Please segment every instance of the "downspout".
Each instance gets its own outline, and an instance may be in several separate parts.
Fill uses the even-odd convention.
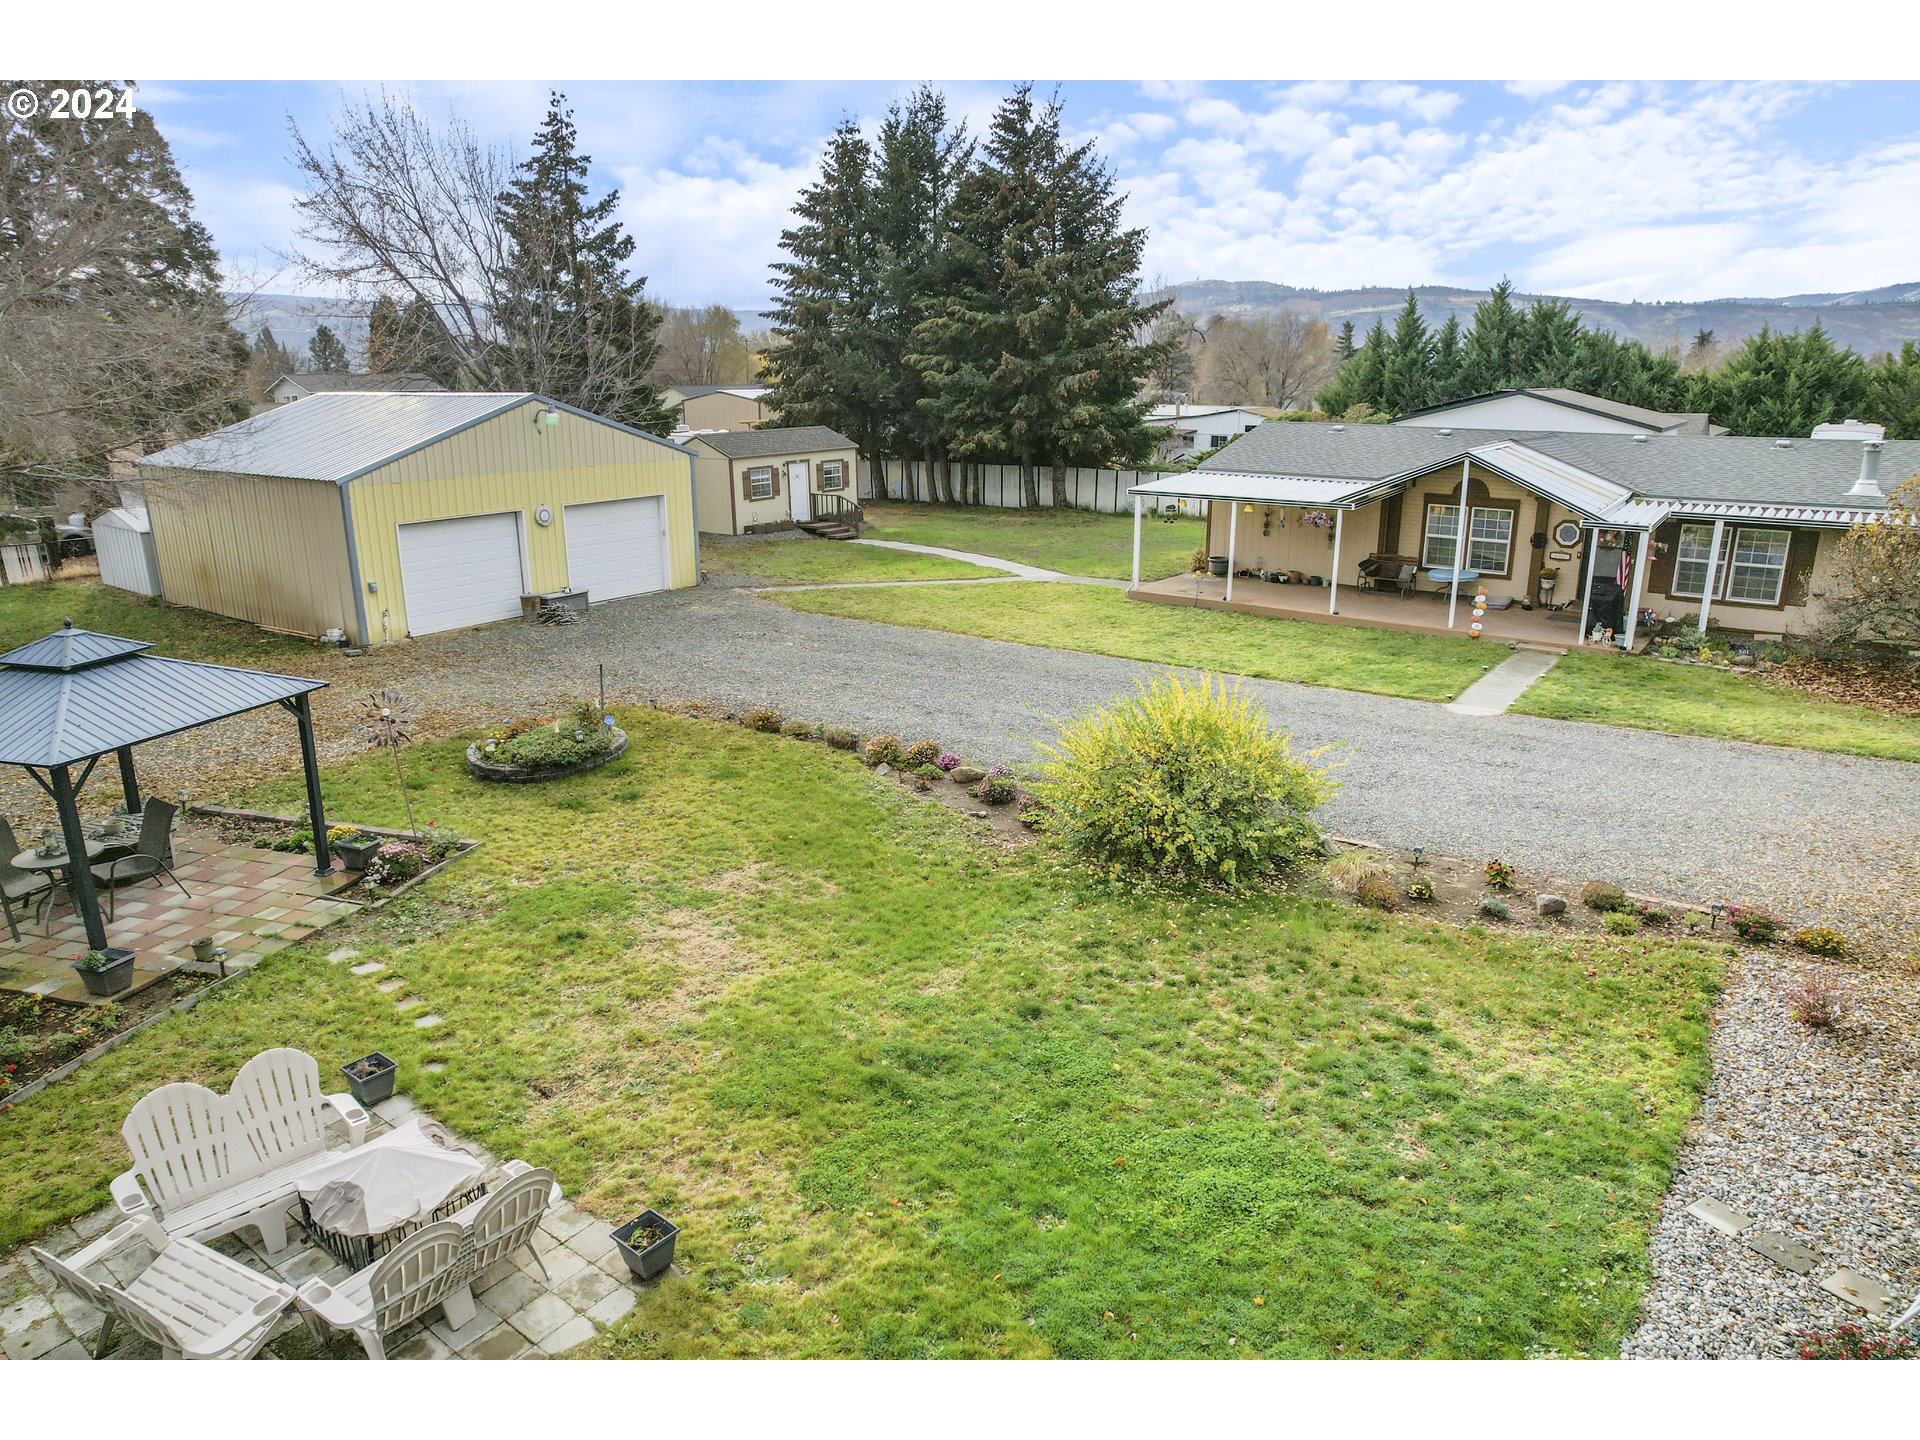
[[[350,481],[339,485],[340,497],[354,603],[354,609],[358,632],[355,642],[363,648],[370,648],[371,642],[366,613],[365,594],[351,505]]]

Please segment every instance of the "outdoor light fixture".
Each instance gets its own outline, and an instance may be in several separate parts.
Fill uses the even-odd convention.
[[[551,428],[559,424],[561,416],[560,411],[555,407],[550,405],[537,415],[536,423]]]
[[[1717,930],[1718,922],[1726,908],[1722,901],[1712,901],[1709,907],[1711,919],[1710,928]]]

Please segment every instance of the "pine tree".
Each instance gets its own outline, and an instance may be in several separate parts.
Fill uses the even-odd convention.
[[[875,332],[880,286],[873,237],[873,151],[854,121],[846,120],[829,139],[819,179],[803,189],[792,210],[797,222],[782,233],[779,245],[789,258],[774,263],[776,297],[771,311],[777,346],[769,356],[770,401],[786,425],[827,425],[846,433],[865,452],[881,455],[888,431],[881,400],[884,378],[875,361],[880,349]]]
[[[1433,341],[1419,310],[1416,295],[1410,289],[1384,353],[1381,385],[1383,408],[1394,414],[1403,414],[1425,407],[1432,399]]]
[[[1432,348],[1431,382],[1429,404],[1440,403],[1457,397],[1457,382],[1463,359],[1462,329],[1456,315],[1450,313],[1440,330],[1436,333]]]
[[[1867,368],[1854,351],[1838,348],[1818,322],[1804,332],[1780,332],[1764,326],[1718,369],[1695,377],[1695,403],[1737,435],[1807,436],[1814,426],[1861,413],[1869,393]]]
[[[372,373],[390,373],[407,369],[402,332],[402,313],[398,304],[391,296],[382,294],[374,302],[368,315],[368,335],[365,358],[367,372]]]
[[[1315,402],[1319,409],[1329,414],[1342,417],[1385,411],[1385,363],[1391,344],[1383,321],[1377,320],[1358,349],[1341,366],[1327,386],[1319,392]]]
[[[1145,424],[1141,385],[1160,358],[1161,346],[1138,341],[1167,303],[1139,303],[1139,266],[1146,233],[1120,227],[1121,197],[1089,144],[1069,149],[1062,139],[1059,102],[1035,103],[1030,85],[1021,86],[999,106],[976,164],[958,187],[951,229],[952,287],[916,330],[912,361],[931,391],[926,402],[956,456],[1016,461],[1022,466],[1024,503],[1038,504],[1033,466],[1051,463],[1055,504],[1064,504],[1066,465],[1112,464],[1150,454],[1156,436]]]
[[[1513,303],[1511,282],[1504,277],[1492,289],[1487,299],[1476,306],[1472,323],[1465,340],[1457,388],[1463,396],[1517,387],[1523,316]]]
[[[346,373],[350,367],[345,345],[329,326],[322,324],[317,329],[308,347],[309,368],[314,372],[325,373]]]
[[[1354,322],[1349,318],[1342,322],[1335,344],[1335,354],[1336,362],[1345,362],[1355,351]]]
[[[508,244],[507,292],[496,318],[514,372],[532,389],[642,430],[666,434],[675,420],[650,377],[659,353],[659,310],[644,298],[645,278],[630,278],[626,268],[636,244],[617,219],[619,191],[611,191],[588,203],[591,157],[578,153],[576,130],[564,96],[555,91],[530,155],[498,200],[499,219]]]
[[[270,388],[281,378],[298,372],[301,368],[293,351],[278,341],[269,325],[262,325],[251,344],[247,372],[249,390],[256,404],[268,400]]]
[[[1863,418],[1883,424],[1890,439],[1920,439],[1920,344],[1907,340],[1896,354],[1883,354],[1868,368],[1867,395],[1863,408]]]

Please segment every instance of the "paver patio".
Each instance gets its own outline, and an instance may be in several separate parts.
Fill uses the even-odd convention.
[[[228,952],[223,958],[227,970],[246,967],[363,906],[339,894],[356,878],[336,869],[331,876],[315,876],[312,856],[261,849],[245,843],[229,843],[208,827],[184,824],[174,833],[175,871],[190,894],[163,880],[122,887],[115,897],[113,918],[106,926],[110,944],[136,952],[133,986],[112,999],[125,999],[192,961],[192,941],[207,935]],[[0,987],[75,1003],[106,1003],[88,995],[72,965],[87,949],[83,926],[63,888],[54,901],[52,935],[43,934],[38,910],[16,911],[21,940],[0,939]]]
[[[627,1314],[647,1286],[634,1279],[610,1236],[612,1227],[563,1200],[548,1207],[532,1245],[546,1265],[547,1280],[524,1248],[475,1279],[473,1287],[476,1315],[456,1332],[436,1306],[414,1324],[386,1337],[387,1355],[394,1359],[510,1359],[560,1355],[576,1348]],[[0,1257],[0,1353],[13,1360],[90,1358],[104,1315],[59,1286],[25,1247]],[[287,1249],[272,1254],[236,1235],[211,1242],[213,1248],[295,1287],[316,1277],[333,1284],[352,1273],[325,1250],[306,1241],[297,1224],[290,1224]],[[364,1359],[364,1350],[350,1333],[318,1344],[295,1308],[281,1318],[262,1358]],[[56,1255],[68,1255],[110,1228],[118,1216],[109,1205],[56,1228],[36,1242]],[[374,1106],[369,1139],[417,1113],[405,1094]],[[129,1282],[151,1257],[138,1244],[103,1264],[119,1284]],[[158,1348],[122,1327],[108,1359],[157,1359]],[[460,1142],[485,1165],[484,1180],[497,1182],[502,1161],[475,1144]],[[335,1125],[329,1139],[344,1144],[344,1129]]]

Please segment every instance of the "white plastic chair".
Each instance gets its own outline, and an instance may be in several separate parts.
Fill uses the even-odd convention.
[[[442,1306],[449,1326],[456,1329],[473,1318],[476,1311],[462,1263],[466,1231],[462,1225],[450,1220],[433,1223],[399,1242],[385,1257],[333,1287],[314,1279],[299,1288],[296,1298],[303,1308],[336,1330],[349,1331],[359,1338],[370,1360],[385,1359],[384,1336]]]
[[[467,1230],[466,1275],[470,1281],[523,1247],[529,1246],[549,1205],[560,1195],[551,1171],[533,1168],[520,1161],[509,1161],[503,1168],[503,1182],[493,1191],[449,1218]],[[551,1280],[537,1249],[528,1249],[544,1280]]]

